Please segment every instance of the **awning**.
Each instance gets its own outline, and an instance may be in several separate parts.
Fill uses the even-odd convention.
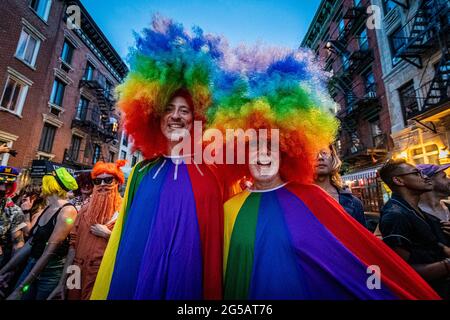
[[[381,167],[382,166],[377,166],[379,167],[376,167],[348,174],[341,177],[344,182],[357,180],[362,179],[376,178],[377,176],[377,172]]]

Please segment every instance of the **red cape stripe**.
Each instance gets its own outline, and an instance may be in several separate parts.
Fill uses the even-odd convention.
[[[314,185],[303,185],[291,183],[287,185],[287,188],[305,203],[305,204],[320,222],[359,259],[368,266],[373,265],[380,266],[382,282],[388,286],[400,299],[441,299],[433,289],[399,256],[383,242],[372,234],[351,217],[344,210],[335,200],[319,187]]]
[[[199,166],[204,176],[202,176],[194,165],[188,165],[188,170],[196,203],[196,207],[201,239],[203,262],[203,285],[204,299],[212,300],[213,299],[218,300],[222,298],[222,270],[223,248],[223,204],[220,187],[214,175],[205,164]],[[212,188],[217,188],[217,199],[207,198],[202,202],[199,201],[200,195]]]

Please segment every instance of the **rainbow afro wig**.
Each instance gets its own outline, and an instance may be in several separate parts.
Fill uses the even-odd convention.
[[[118,105],[124,113],[124,128],[134,140],[134,147],[140,150],[147,159],[163,154],[166,150],[166,141],[160,130],[160,120],[166,105],[180,90],[189,92],[195,120],[208,121],[208,128],[214,128],[224,132],[228,129],[280,129],[281,173],[284,179],[306,182],[312,182],[316,155],[321,149],[329,146],[334,140],[339,125],[331,112],[337,109],[326,88],[328,76],[313,53],[305,49],[296,50],[259,45],[231,47],[223,37],[204,33],[200,28],[195,27],[190,31],[172,20],[155,16],[150,27],[135,35],[136,43],[129,55],[131,70],[124,83],[117,88],[119,98]],[[227,166],[236,173],[234,166]]]
[[[222,80],[216,78],[216,95],[214,104],[208,111],[208,127],[218,129],[224,132],[228,129],[256,129],[279,129],[279,146],[281,157],[280,175],[287,181],[295,181],[308,184],[313,180],[315,161],[320,149],[327,148],[334,140],[339,125],[333,113],[337,106],[328,93],[326,86],[328,75],[323,71],[323,67],[311,51],[305,49],[293,50],[259,46],[249,47],[242,46],[228,51],[225,56],[233,58],[223,60],[219,76]]]
[[[219,50],[221,39],[210,35],[204,35],[202,30],[194,27],[191,33],[185,30],[181,24],[177,24],[170,20],[155,16],[152,21],[151,27],[145,29],[139,34],[135,34],[135,47],[131,49],[128,59],[131,65],[131,69],[125,81],[116,89],[119,97],[118,104],[124,114],[124,127],[127,132],[134,140],[134,147],[142,151],[144,157],[151,158],[166,152],[166,141],[160,130],[160,120],[165,107],[180,90],[190,94],[189,100],[193,104],[194,120],[205,120],[206,109],[210,106],[212,99],[213,70],[217,64],[215,60],[220,59],[223,52]]]

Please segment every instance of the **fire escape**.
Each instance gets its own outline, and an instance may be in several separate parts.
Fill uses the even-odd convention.
[[[438,51],[441,52],[441,58],[438,64],[434,66],[434,75],[432,79],[421,85],[418,89],[408,93],[401,97],[403,102],[406,119],[414,120],[424,125],[420,121],[424,118],[445,109],[449,108],[450,53],[450,9],[450,2],[447,0],[421,0],[417,10],[414,15],[401,29],[400,35],[393,40],[401,44],[394,58],[401,59],[420,69],[424,68],[423,60],[428,56],[430,56]],[[434,126],[431,130],[436,132]]]
[[[96,71],[92,75],[86,76],[79,82],[79,87],[87,89],[95,96],[95,101],[91,101],[86,105],[79,104],[75,118],[72,121],[72,128],[78,128],[87,134],[86,149],[89,149],[88,155],[95,150],[95,145],[100,145],[110,143],[118,138],[118,116],[114,114],[115,101],[111,92],[112,87],[107,85],[106,78],[100,73]],[[65,161],[69,163],[81,165],[77,161],[78,152],[74,155],[72,150],[67,149],[65,153]],[[103,154],[101,154],[100,159],[104,160]],[[79,152],[84,152],[87,150],[79,150]]]
[[[365,29],[365,22],[367,18],[366,7],[362,0],[346,9],[342,17],[346,22],[336,39],[327,40],[326,48],[330,54],[327,66],[329,70],[335,59],[341,56],[342,60],[341,66],[334,73],[329,83],[330,93],[337,98],[337,102],[342,106],[337,115],[341,122],[341,130],[345,131],[349,141],[343,146],[341,154],[344,160],[354,165],[355,162],[368,158],[372,163],[380,156],[384,156],[387,152],[387,136],[374,137],[373,141],[368,145],[362,142],[357,129],[359,120],[372,120],[377,118],[381,107],[376,91],[376,84],[363,85],[361,81],[357,81],[356,77],[366,70],[370,70],[370,65],[374,59],[373,49],[369,46],[367,34],[362,35]]]

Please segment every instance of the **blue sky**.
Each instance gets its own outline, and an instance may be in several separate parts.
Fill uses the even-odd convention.
[[[268,44],[295,48],[299,46],[318,7],[321,0],[188,0],[82,0],[83,4],[115,48],[122,57],[126,56],[128,49],[133,43],[132,30],[139,31],[148,25],[154,13],[158,13],[182,23],[187,27],[198,25],[206,32],[218,34],[225,36],[233,46],[242,43],[252,44],[261,41]]]

